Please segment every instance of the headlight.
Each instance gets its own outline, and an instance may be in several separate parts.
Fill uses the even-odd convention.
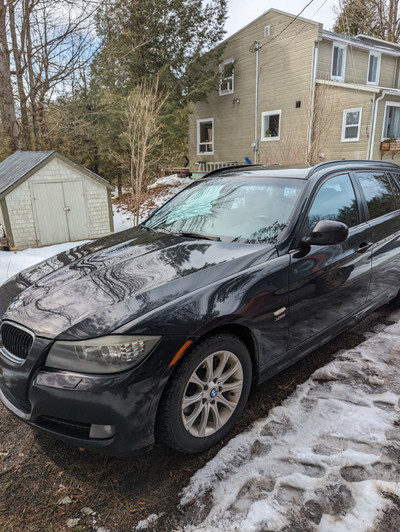
[[[161,336],[133,336],[112,335],[88,340],[75,342],[65,341],[56,341],[51,348],[46,361],[46,366],[48,367],[86,373],[99,373],[104,374],[120,372],[130,368],[136,365],[146,357],[161,338]]]

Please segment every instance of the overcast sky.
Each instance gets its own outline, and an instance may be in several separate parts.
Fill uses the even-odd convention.
[[[226,25],[227,32],[226,37],[231,35],[271,8],[275,8],[296,15],[311,1],[309,0],[287,0],[279,2],[278,0],[228,0],[228,19]],[[305,10],[301,16],[307,18],[323,23],[324,29],[331,29],[336,18],[333,8],[339,6],[339,0],[312,0],[311,4]]]

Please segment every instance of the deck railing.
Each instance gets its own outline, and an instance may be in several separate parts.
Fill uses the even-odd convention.
[[[197,163],[198,167],[198,171],[201,172],[210,172],[217,169],[227,167],[243,164],[243,163],[235,161],[224,161],[212,162],[200,161]]]

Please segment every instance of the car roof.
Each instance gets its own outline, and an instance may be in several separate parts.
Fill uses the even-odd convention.
[[[222,168],[212,171],[205,175],[202,179],[217,177],[278,177],[287,178],[308,179],[312,176],[317,175],[324,174],[338,170],[358,170],[371,168],[390,171],[391,170],[400,170],[400,167],[395,163],[385,161],[367,160],[335,160],[325,162],[312,166],[307,164],[291,165],[283,165],[277,164],[269,165],[265,164],[249,165],[240,165]]]

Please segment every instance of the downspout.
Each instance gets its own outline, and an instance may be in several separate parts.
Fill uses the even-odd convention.
[[[258,160],[258,97],[259,75],[259,43],[256,39],[255,43],[256,63],[256,68],[255,91],[255,125],[254,146],[254,164],[257,164]]]
[[[319,47],[317,41],[314,44],[314,61],[312,73],[311,95],[310,104],[310,109],[309,124],[307,136],[307,160],[306,162],[310,163],[311,152],[312,136],[313,121],[314,115],[315,93],[316,79],[317,68]]]
[[[373,156],[373,152],[375,136],[376,124],[378,107],[379,103],[384,97],[386,93],[387,92],[383,91],[381,96],[380,97],[376,99],[375,104],[374,115],[372,133],[371,131],[370,151],[369,156],[369,160],[372,160]]]

